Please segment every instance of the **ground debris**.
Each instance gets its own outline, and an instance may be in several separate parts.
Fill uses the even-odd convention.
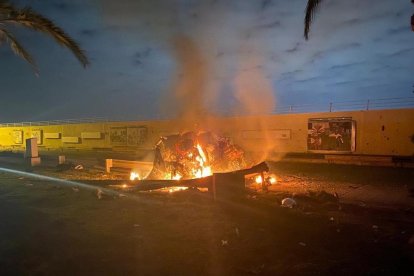
[[[256,267],[249,271],[250,273],[255,274],[261,274],[265,267],[265,264],[261,264],[261,265]]]
[[[56,171],[58,172],[62,172],[70,170],[74,168],[74,164],[71,162],[66,162],[68,163],[58,164],[56,167]]]
[[[312,263],[300,263],[302,264],[298,264],[291,267],[291,275],[321,275],[321,271],[319,270],[318,266]]]
[[[412,235],[408,241],[408,243],[412,246],[414,246],[414,235]]]
[[[336,202],[338,201],[338,197],[336,193],[332,194],[329,193],[325,191],[320,191],[318,192],[309,192],[309,196],[310,196],[320,201],[321,202]]]
[[[257,199],[257,195],[247,195],[247,198],[250,199]]]
[[[97,189],[97,190],[96,194],[98,199],[102,199],[103,193],[104,192],[100,189]]]
[[[281,206],[287,208],[294,208],[297,204],[295,200],[291,198],[284,198],[281,203]]]

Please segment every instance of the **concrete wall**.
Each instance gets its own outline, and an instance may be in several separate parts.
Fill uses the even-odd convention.
[[[235,142],[250,151],[275,152],[285,153],[289,152],[298,153],[308,153],[307,145],[308,123],[309,118],[324,118],[351,117],[356,123],[356,147],[353,154],[409,156],[414,155],[414,109],[401,109],[397,110],[384,110],[318,113],[291,114],[277,115],[218,118],[206,118],[196,123],[192,121],[152,121],[101,123],[75,124],[44,126],[6,127],[0,127],[0,150],[24,150],[24,140],[41,131],[43,135],[42,143],[38,146],[40,150],[94,149],[101,148],[118,150],[127,149],[151,149],[160,136],[191,130],[213,130],[232,138]],[[141,128],[145,127],[147,131],[145,137],[139,144],[115,143],[111,141],[110,136],[114,129]],[[23,144],[15,144],[15,131],[23,131]],[[65,137],[78,137],[79,143],[64,143]],[[60,133],[59,138],[51,139],[46,138],[46,133]],[[85,136],[94,136],[100,132],[100,138],[81,138]]]
[[[265,146],[268,142],[276,151],[285,152],[307,152],[307,126],[309,118],[323,118],[350,117],[356,122],[356,146],[354,154],[381,155],[390,155],[409,156],[414,155],[414,109],[403,109],[399,110],[383,110],[365,111],[318,113],[290,114],[262,117],[254,117],[235,119],[228,124],[233,129],[257,129],[257,126],[262,126],[263,129],[270,130],[275,129],[291,131],[291,139],[276,139],[266,138],[266,130],[263,134],[264,139],[253,139],[246,141],[240,137],[240,133],[234,133],[234,137],[241,143],[247,143]]]

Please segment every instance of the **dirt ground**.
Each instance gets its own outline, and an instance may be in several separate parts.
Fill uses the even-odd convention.
[[[295,163],[268,163],[279,180],[268,192],[249,190],[245,197],[239,199],[212,201],[209,195],[193,189],[174,193],[124,191],[110,195],[104,190],[106,179],[119,178],[123,175],[106,175],[98,164],[84,162],[84,170],[59,169],[53,163],[34,169],[33,173],[72,180],[102,179],[101,187],[84,187],[52,180],[37,179],[1,169],[6,167],[24,172],[24,167],[17,157],[2,156],[0,162],[0,275],[236,275],[343,275],[360,274],[383,275],[414,275],[414,169],[347,166]],[[281,208],[281,199],[291,196],[297,203],[296,208]],[[99,196],[98,188],[105,192]]]

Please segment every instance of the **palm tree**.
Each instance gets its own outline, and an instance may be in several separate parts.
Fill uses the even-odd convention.
[[[308,0],[306,10],[304,22],[304,36],[307,41],[309,38],[310,27],[312,22],[314,18],[314,16],[317,11],[322,0]]]
[[[411,24],[412,30],[414,33],[414,13],[411,18]],[[414,0],[411,1],[414,6]]]
[[[36,73],[37,75],[38,69],[34,60],[30,54],[26,50],[18,41],[13,34],[8,28],[13,25],[21,26],[30,29],[49,35],[59,44],[67,48],[72,52],[82,65],[83,67],[87,67],[89,65],[89,61],[83,51],[77,43],[59,27],[54,24],[51,20],[35,12],[31,8],[27,7],[22,9],[16,7],[4,0],[0,0],[0,46],[4,41],[8,44],[15,54],[20,57],[31,65]]]
[[[314,18],[314,16],[318,9],[322,1],[323,0],[308,0],[307,4],[305,17],[304,22],[304,36],[307,41],[309,38],[310,27]],[[411,18],[411,27],[414,32],[414,14]],[[410,1],[414,4],[414,0]]]

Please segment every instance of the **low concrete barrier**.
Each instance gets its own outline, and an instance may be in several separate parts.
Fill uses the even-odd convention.
[[[124,160],[116,159],[106,159],[106,173],[110,173],[112,167],[121,168],[133,169],[137,169],[145,171],[151,171],[153,167],[153,162],[137,161]]]

